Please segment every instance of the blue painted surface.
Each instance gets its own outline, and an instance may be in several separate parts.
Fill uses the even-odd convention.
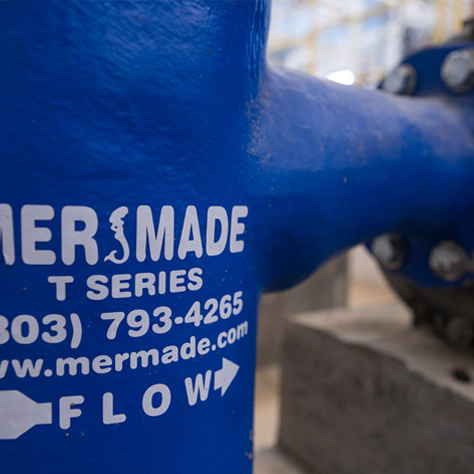
[[[396,99],[386,94],[338,86],[293,73],[268,69],[264,52],[269,6],[266,1],[0,1],[0,139],[2,154],[0,189],[3,255],[0,265],[0,364],[0,396],[19,390],[53,415],[13,440],[0,440],[0,456],[4,472],[73,473],[251,473],[253,404],[257,304],[261,292],[294,286],[337,251],[392,229],[411,239],[416,252],[410,252],[405,274],[423,284],[440,284],[428,271],[423,250],[437,235],[456,234],[472,249],[471,217],[473,206],[474,150],[471,95],[453,98],[440,84],[438,69],[447,48],[422,53],[410,61],[420,72],[419,99]],[[173,206],[174,218],[173,254],[153,260],[147,243],[144,262],[136,253],[147,233],[137,222],[138,206],[150,206],[156,229],[163,206]],[[238,211],[232,249],[230,232],[219,255],[208,255],[208,208],[223,207],[230,223],[233,210]],[[182,229],[191,205],[196,207],[203,249],[178,255],[183,232],[195,246],[199,236]],[[126,205],[122,231],[131,253],[124,264],[105,260],[115,249],[118,261],[124,256],[119,226],[111,229],[111,213]],[[136,291],[136,279],[158,278],[165,271],[168,285],[164,294]],[[191,343],[209,339],[192,358],[189,345],[177,362],[164,363],[164,349]],[[144,393],[161,383],[172,394],[168,409],[156,416],[163,397],[155,395],[145,411]],[[194,388],[199,373],[209,380],[207,398],[191,403],[185,380]],[[84,357],[90,373],[61,374],[61,359]],[[27,409],[2,404],[0,413],[13,422],[3,433],[14,432]],[[158,350],[158,363],[131,368],[132,352]],[[212,309],[214,298],[221,307],[209,319],[181,321],[197,301],[205,318]],[[98,300],[101,291],[88,289],[87,280],[98,274],[109,291],[115,280],[115,293]],[[221,387],[224,358],[239,367],[224,395]],[[94,214],[99,227],[87,241],[90,248],[71,247],[71,238],[81,239],[79,231],[94,229]],[[73,276],[62,302],[50,277]],[[22,375],[25,359],[44,362],[38,376]],[[47,219],[33,222],[25,205],[41,205]],[[171,323],[161,322],[152,312],[164,306],[172,310]],[[175,280],[175,293],[169,290],[170,273],[185,270],[185,282]],[[110,312],[124,313],[115,335],[111,328]],[[189,270],[201,269],[202,287],[188,280]],[[8,254],[11,214],[13,222],[15,260]],[[113,412],[103,408],[104,394],[113,393]],[[79,344],[77,324],[71,314],[77,314],[83,328]],[[234,314],[228,315],[225,296],[231,296]],[[51,329],[53,321],[65,323],[64,331]],[[150,325],[143,332],[145,316],[135,310],[147,311]],[[87,223],[81,221],[82,207],[89,207]],[[115,355],[128,354],[121,369]],[[54,263],[30,264],[51,257],[54,251]],[[234,342],[218,348],[216,342],[234,338]],[[222,224],[210,236],[219,241]],[[32,225],[42,229],[35,241]],[[67,227],[67,216],[78,220]]]

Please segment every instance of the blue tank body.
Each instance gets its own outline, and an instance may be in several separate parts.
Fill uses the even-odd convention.
[[[4,473],[94,473],[251,474],[253,453],[253,401],[258,301],[263,292],[287,288],[301,281],[336,252],[388,230],[396,230],[417,242],[449,227],[471,246],[472,233],[465,232],[473,210],[474,149],[470,95],[449,104],[431,76],[420,83],[419,99],[396,99],[384,93],[342,87],[294,73],[270,70],[264,59],[270,5],[264,0],[103,1],[13,0],[0,2],[0,140],[2,155],[0,190],[0,457]],[[409,277],[425,285],[439,284],[414,254],[404,270]],[[429,53],[442,60],[450,47]],[[414,64],[432,61],[422,56],[411,59]]]

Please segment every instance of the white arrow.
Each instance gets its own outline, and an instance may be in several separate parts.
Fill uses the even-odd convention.
[[[37,425],[45,425],[52,424],[52,403],[37,403],[17,390],[12,390],[8,391],[0,391],[0,440],[11,440],[16,439],[33,427]]]
[[[240,367],[236,364],[232,362],[225,358],[223,358],[223,368],[215,372],[214,379],[214,390],[221,389],[221,396],[225,396],[224,395],[233,381]]]

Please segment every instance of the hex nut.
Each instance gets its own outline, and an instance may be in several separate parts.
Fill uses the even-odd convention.
[[[383,267],[387,270],[399,270],[405,262],[406,258],[406,247],[402,238],[392,234],[384,234],[377,237],[373,240],[371,247],[371,251]]]
[[[447,341],[454,346],[458,348],[466,348],[470,346],[473,340],[474,336],[474,328],[472,322],[468,318],[459,316],[455,316],[449,318],[445,326],[444,335]]]
[[[461,93],[470,91],[474,85],[474,49],[455,50],[446,56],[441,69],[441,78],[445,84],[451,91]]]
[[[435,246],[432,250],[429,257],[429,265],[435,275],[444,280],[450,282],[459,281],[469,271],[470,265],[470,259],[465,249],[458,244],[452,241],[444,241]]]
[[[382,89],[388,92],[398,95],[412,95],[416,87],[417,81],[417,74],[415,69],[410,64],[403,64],[388,74],[382,84]]]

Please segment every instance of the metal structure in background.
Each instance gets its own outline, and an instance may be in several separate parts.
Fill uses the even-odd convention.
[[[253,407],[257,311],[260,294],[296,286],[336,252],[389,231],[403,240],[406,256],[394,274],[422,287],[461,288],[472,276],[472,268],[456,283],[443,281],[429,266],[430,251],[444,240],[455,241],[470,254],[474,248],[473,232],[474,129],[472,91],[454,92],[440,79],[443,65],[452,53],[472,48],[466,41],[423,51],[406,61],[416,74],[415,98],[345,87],[266,66],[265,50],[270,7],[268,1],[83,1],[41,0],[32,2],[0,1],[0,81],[2,172],[0,176],[1,261],[0,266],[0,457],[4,471],[19,473],[196,473],[250,474],[252,467]]]
[[[276,65],[301,70],[316,76],[347,80],[343,73],[354,74],[349,79],[359,84],[374,86],[404,57],[423,47],[436,43],[441,43],[458,32],[464,19],[469,17],[473,4],[471,0],[298,0],[275,0],[274,4],[269,42],[269,61]]]

